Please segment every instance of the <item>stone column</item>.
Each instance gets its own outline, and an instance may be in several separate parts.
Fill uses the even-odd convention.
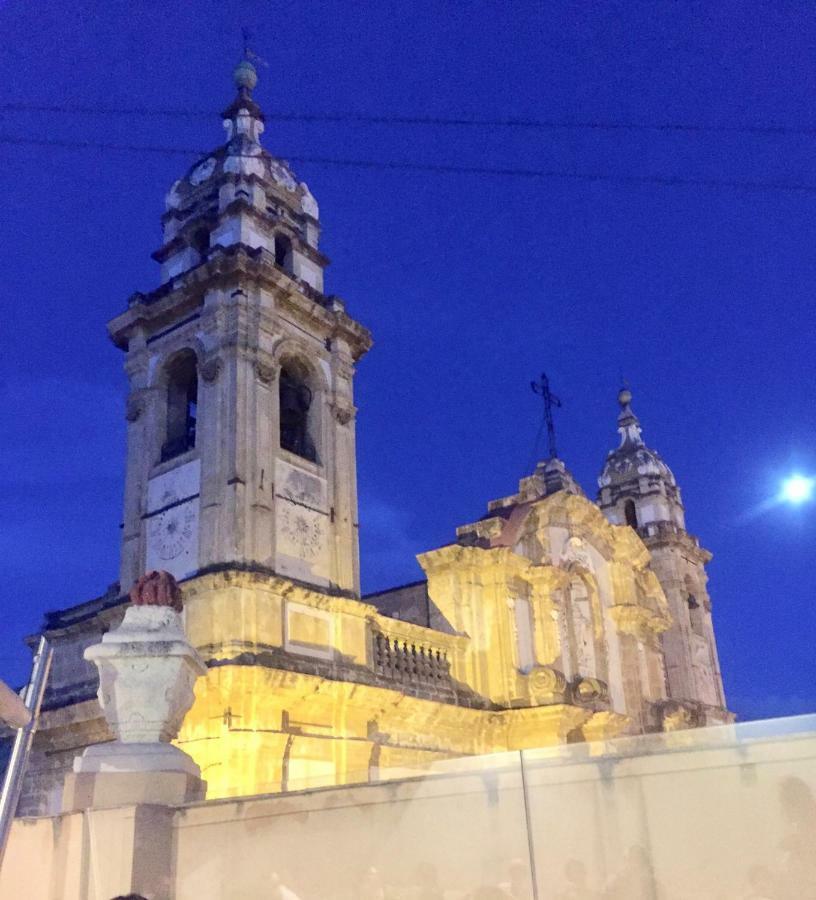
[[[105,634],[101,642],[86,649],[85,658],[94,662],[100,673],[99,701],[116,741],[89,746],[74,762],[74,771],[66,777],[63,799],[63,811],[144,803],[174,805],[204,798],[206,784],[200,779],[200,770],[191,757],[170,743],[177,735],[182,722],[193,703],[195,679],[206,672],[206,666],[185,637],[181,616],[181,591],[172,576],[165,572],[151,572],[139,579],[131,590],[131,603],[120,626]]]

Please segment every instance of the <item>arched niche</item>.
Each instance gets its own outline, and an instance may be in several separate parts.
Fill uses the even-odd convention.
[[[274,237],[273,249],[275,262],[278,266],[291,275],[293,271],[293,247],[291,239],[285,234],[281,232],[277,232]]]
[[[300,355],[287,353],[280,356],[278,380],[279,426],[279,446],[285,451],[310,462],[321,464],[322,454],[322,401],[323,385],[313,366]]]
[[[165,362],[161,372],[160,385],[163,389],[165,405],[164,430],[160,456],[161,461],[167,461],[195,448],[198,417],[199,373],[197,356],[194,350],[186,348],[176,353]]]
[[[569,655],[569,661],[564,660],[564,667],[571,677],[590,677],[608,680],[608,672],[603,615],[597,583],[593,575],[580,565],[570,565],[568,579],[562,589],[563,622],[562,655]]]

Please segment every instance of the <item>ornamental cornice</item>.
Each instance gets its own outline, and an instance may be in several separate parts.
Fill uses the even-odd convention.
[[[707,564],[713,558],[713,554],[699,544],[699,539],[695,536],[682,529],[659,529],[656,534],[643,536],[642,541],[650,551],[665,548],[681,548],[683,553],[702,565]]]
[[[274,263],[274,255],[262,248],[252,248],[241,243],[225,248],[220,247],[204,262],[171,280],[150,294],[134,296],[128,309],[109,323],[108,330],[113,342],[121,348],[126,348],[134,329],[141,326],[150,334],[179,318],[185,312],[201,306],[206,292],[216,286],[226,288],[235,287],[246,292],[251,281],[274,291],[278,307],[313,332],[316,328],[324,338],[337,333],[348,343],[353,360],[358,360],[372,345],[371,332],[352,318],[337,304],[329,308],[324,303],[326,298],[313,289],[294,280]]]
[[[457,527],[456,532],[457,540],[463,545],[472,545],[477,543],[485,547],[489,546],[492,539],[498,538],[506,523],[505,519],[498,517],[492,517]]]
[[[524,749],[538,749],[548,744],[553,745],[562,744],[570,733],[579,728],[592,717],[593,711],[588,708],[565,703],[558,703],[531,707],[505,710],[496,714],[496,721],[506,732],[506,747],[511,750]]]
[[[609,612],[619,632],[632,636],[642,642],[646,642],[667,630],[671,624],[671,619],[645,607],[634,604],[616,604],[609,608]]]
[[[558,566],[544,564],[531,566],[526,575],[526,580],[532,585],[537,596],[548,597],[552,592],[565,586],[572,576],[571,570]]]
[[[262,259],[263,255],[272,256],[267,251],[242,244],[236,244],[226,248],[218,246],[217,251],[205,261],[173,278],[148,294],[135,294],[130,298],[128,312],[138,313],[139,317],[148,320],[170,307],[174,309],[192,294],[200,301],[200,295],[213,286],[244,289],[245,280],[258,280],[273,286],[284,286],[291,283],[291,279],[277,268],[272,261]],[[127,316],[125,312],[113,320],[112,324]]]
[[[417,559],[428,575],[447,574],[453,569],[457,575],[482,575],[491,568],[495,574],[491,581],[501,580],[504,576],[504,564],[509,552],[506,548],[482,548],[462,545],[453,543],[418,555]]]

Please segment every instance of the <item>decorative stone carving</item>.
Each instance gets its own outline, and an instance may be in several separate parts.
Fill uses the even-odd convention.
[[[587,677],[587,678],[578,678],[573,687],[574,698],[580,703],[597,702],[607,702],[609,698],[608,686],[604,682],[599,679]]]
[[[222,369],[223,364],[220,357],[215,356],[205,360],[201,366],[200,371],[202,379],[208,383],[212,383],[216,381]]]
[[[138,580],[131,591],[131,603],[120,626],[104,635],[101,643],[88,647],[83,656],[95,664],[99,672],[99,700],[108,723],[116,738],[116,743],[90,747],[83,756],[75,761],[75,771],[145,771],[183,771],[198,777],[198,768],[188,755],[168,744],[177,736],[182,722],[194,701],[193,687],[197,678],[206,672],[206,665],[186,639],[181,617],[181,592],[174,578],[166,572],[150,572]]]
[[[676,701],[665,701],[659,705],[659,714],[663,731],[670,732],[699,727],[705,723],[705,718],[695,704]]]
[[[337,422],[342,425],[348,424],[356,415],[356,409],[353,405],[345,403],[344,401],[338,401],[333,404],[332,411]]]
[[[671,624],[670,620],[644,607],[634,604],[616,604],[610,608],[610,614],[619,632],[631,635],[640,641],[645,642],[666,630]]]
[[[256,375],[259,381],[268,385],[273,383],[277,376],[278,368],[266,362],[256,361],[255,366]]]
[[[543,705],[563,701],[567,686],[566,678],[559,670],[546,666],[536,666],[530,672],[528,678],[528,684],[531,702],[535,705]]]
[[[350,383],[354,375],[354,367],[352,363],[339,358],[336,363],[336,371],[339,378],[344,379]]]
[[[567,541],[562,551],[561,562],[562,565],[569,565],[569,563],[576,563],[588,571],[593,571],[593,567],[588,548],[584,540],[576,536],[572,536]]]

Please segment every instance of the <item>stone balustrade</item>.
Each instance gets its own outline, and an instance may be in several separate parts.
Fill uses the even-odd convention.
[[[386,634],[380,631],[374,631],[372,636],[373,642],[373,668],[377,674],[397,681],[430,684],[446,682],[450,679],[450,666],[447,650],[435,647],[430,644]]]

